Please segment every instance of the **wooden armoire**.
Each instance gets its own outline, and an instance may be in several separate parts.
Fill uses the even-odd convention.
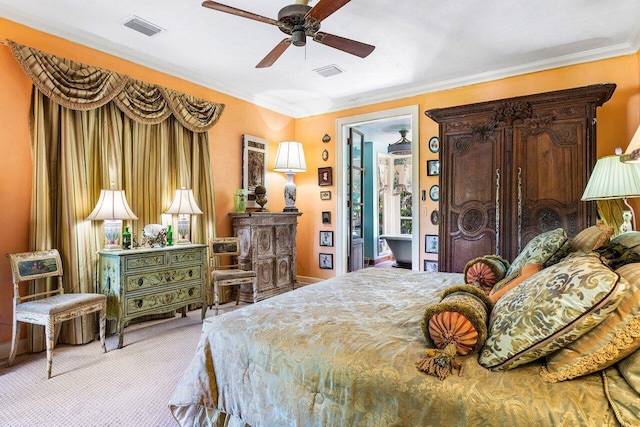
[[[453,107],[428,110],[424,113],[439,124],[440,150],[440,180],[439,271],[462,272],[467,262],[473,258],[489,254],[498,254],[509,261],[513,260],[528,241],[542,232],[562,227],[570,238],[597,220],[595,202],[581,202],[581,197],[596,160],[596,109],[612,97],[616,84],[599,84],[584,87]]]

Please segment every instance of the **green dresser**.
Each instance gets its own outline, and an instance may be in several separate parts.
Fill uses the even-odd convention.
[[[122,349],[125,323],[138,317],[183,309],[183,317],[186,316],[186,308],[189,304],[202,303],[202,319],[204,319],[207,307],[208,282],[207,277],[207,244],[189,244],[160,248],[149,248],[115,251],[99,251],[99,291],[107,296],[107,319],[117,320],[117,331],[119,335],[118,347]]]

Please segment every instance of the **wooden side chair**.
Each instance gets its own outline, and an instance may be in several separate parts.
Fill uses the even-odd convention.
[[[11,254],[6,254],[10,261],[14,289],[12,343],[8,362],[8,366],[12,365],[16,354],[19,338],[18,322],[41,325],[45,327],[47,357],[47,378],[51,378],[52,363],[55,332],[56,325],[64,321],[94,312],[99,312],[100,318],[100,341],[106,354],[105,335],[106,311],[106,296],[102,294],[86,293],[64,293],[62,278],[63,272],[60,254],[56,249],[43,251]],[[20,296],[19,289],[19,282],[38,279],[57,276],[57,288],[52,290]]]
[[[229,237],[225,238],[209,238],[210,275],[213,287],[214,295],[215,315],[218,315],[219,299],[219,288],[226,286],[237,286],[236,306],[239,302],[240,290],[240,285],[247,284],[251,286],[254,304],[257,299],[257,275],[255,271],[241,269],[238,256],[240,255],[239,240],[237,237]],[[224,257],[235,257],[233,263],[229,265],[221,265],[221,259]]]

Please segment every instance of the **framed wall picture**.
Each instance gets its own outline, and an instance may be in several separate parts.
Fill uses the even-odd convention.
[[[425,253],[438,253],[438,235],[425,235]]]
[[[439,138],[436,136],[434,136],[430,138],[429,143],[429,150],[433,153],[437,153],[439,150]]]
[[[329,211],[323,211],[322,214],[322,223],[325,224],[331,224],[331,212]]]
[[[331,191],[321,191],[320,194],[320,199],[323,200],[330,200],[331,198]]]
[[[430,176],[438,176],[439,174],[440,164],[439,160],[431,160],[427,161],[427,175]]]
[[[333,254],[325,253],[320,253],[319,256],[319,265],[320,269],[333,269]]]
[[[433,201],[438,201],[439,199],[439,185],[434,185],[430,187],[429,193],[430,199]]]
[[[438,270],[438,262],[434,261],[426,260],[424,260],[424,271],[427,272],[437,272]]]
[[[266,170],[268,155],[268,143],[267,139],[245,134],[242,137],[243,150],[242,161],[242,187],[245,191],[247,196],[247,208],[260,208],[256,201],[255,188],[258,186],[266,186]]]
[[[320,246],[334,247],[333,240],[333,231],[321,231],[319,232],[319,236]]]
[[[331,186],[332,184],[332,167],[321,167],[323,168],[318,168],[318,185],[321,186]]]

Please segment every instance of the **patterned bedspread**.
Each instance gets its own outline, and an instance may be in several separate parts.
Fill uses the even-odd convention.
[[[168,406],[181,426],[216,425],[264,427],[289,426],[605,426],[618,424],[605,395],[600,373],[553,385],[544,382],[538,374],[539,366],[536,362],[505,372],[490,372],[477,364],[477,354],[463,357],[463,373],[441,380],[418,371],[414,365],[423,356],[426,345],[420,326],[425,307],[440,300],[439,295],[444,288],[462,283],[462,275],[449,273],[423,273],[399,269],[377,269],[369,268],[304,287],[229,313],[207,319],[196,354],[173,394]]]

